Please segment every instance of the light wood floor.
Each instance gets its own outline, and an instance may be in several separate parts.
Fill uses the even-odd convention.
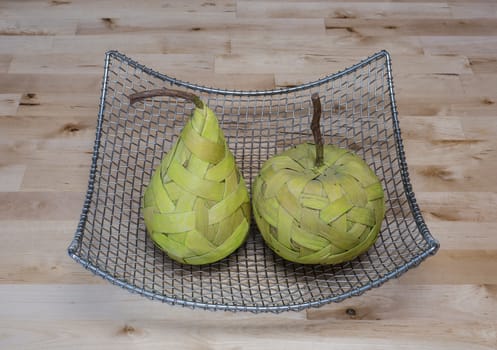
[[[497,349],[497,12],[497,0],[415,1],[255,1],[91,0],[1,1],[0,13],[0,349],[349,349]],[[430,230],[442,243],[439,253],[400,278],[361,296],[344,302],[302,312],[277,315],[215,313],[168,306],[133,295],[90,274],[67,256],[66,249],[76,228],[85,193],[95,130],[104,51],[115,48],[149,66],[188,81],[220,87],[243,89],[265,89],[302,83],[343,68],[384,48],[392,54],[394,79],[401,125],[414,190]]]

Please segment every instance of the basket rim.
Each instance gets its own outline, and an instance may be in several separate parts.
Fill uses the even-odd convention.
[[[420,209],[416,201],[412,186],[410,182],[408,168],[401,135],[393,85],[391,56],[386,50],[382,50],[339,72],[297,86],[263,90],[240,90],[220,89],[192,83],[177,79],[154,70],[141,64],[116,50],[108,50],[105,55],[104,68],[96,130],[89,176],[88,185],[79,221],[73,238],[67,249],[68,255],[86,269],[116,285],[135,293],[170,304],[215,311],[215,310],[232,311],[269,312],[299,311],[312,307],[318,307],[333,302],[339,302],[350,297],[360,295],[369,290],[378,287],[389,280],[398,277],[410,269],[416,267],[426,258],[435,254],[440,247],[440,243],[431,234],[424,220]],[[416,224],[428,247],[423,253],[378,279],[374,280],[363,286],[335,296],[298,304],[271,306],[253,306],[218,304],[192,301],[174,298],[152,292],[135,286],[112,275],[79,256],[77,252],[81,244],[87,217],[93,195],[102,130],[105,103],[108,81],[108,74],[111,57],[127,62],[131,66],[172,84],[201,92],[240,96],[258,96],[282,94],[308,89],[329,81],[337,79],[382,57],[386,59],[387,74],[395,142],[405,194]]]
[[[258,96],[284,94],[307,89],[317,86],[323,83],[338,79],[343,76],[366,65],[375,60],[384,57],[389,61],[391,60],[390,55],[387,50],[381,50],[361,60],[353,65],[331,74],[326,75],[318,79],[294,86],[270,89],[254,90],[244,90],[217,88],[195,83],[189,82],[160,72],[142,64],[117,50],[110,50],[106,52],[106,59],[113,57],[125,61],[131,66],[172,84],[200,92],[237,96]]]

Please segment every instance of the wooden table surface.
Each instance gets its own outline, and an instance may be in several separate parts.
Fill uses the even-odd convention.
[[[415,1],[255,1],[91,0],[1,1],[0,8],[0,349],[8,349],[314,349],[497,349],[497,180],[497,0]],[[260,315],[192,310],[151,301],[111,285],[87,271],[67,257],[66,249],[76,229],[87,184],[94,135],[105,51],[114,48],[149,66],[182,79],[218,87],[244,89],[268,89],[306,82],[350,65],[384,48],[391,53],[399,114],[413,186],[428,227],[441,244],[440,251],[416,269],[364,295],[308,311]]]

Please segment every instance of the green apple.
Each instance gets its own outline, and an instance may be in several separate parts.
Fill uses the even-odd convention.
[[[313,132],[315,143],[303,143],[267,160],[253,183],[252,208],[257,225],[265,241],[272,250],[283,258],[293,262],[305,264],[336,264],[351,260],[368,250],[375,242],[380,231],[385,212],[384,193],[380,180],[364,160],[349,150],[330,145],[323,145],[319,127],[319,121],[321,114],[321,106],[318,94],[313,94],[314,115],[311,127]]]

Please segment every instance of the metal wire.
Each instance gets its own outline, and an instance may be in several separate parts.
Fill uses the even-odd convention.
[[[115,51],[109,51],[106,56],[98,121],[88,189],[77,230],[68,250],[70,256],[89,270],[117,285],[150,298],[173,304],[215,310],[273,312],[304,309],[342,300],[362,293],[400,275],[438,250],[439,244],[431,235],[417,206],[410,182],[401,137],[395,102],[390,57],[386,51],[382,51],[341,72],[295,87],[261,91],[236,91],[216,89],[184,82],[156,72]],[[301,265],[288,262],[275,255],[264,243],[254,222],[247,242],[231,256],[219,262],[205,266],[182,265],[170,259],[153,245],[146,234],[140,207],[143,192],[154,170],[176,139],[193,107],[173,98],[161,97],[130,107],[127,96],[133,92],[165,86],[194,90],[217,114],[229,145],[249,186],[265,160],[289,147],[312,139],[310,124],[312,109],[310,97],[314,91],[320,94],[323,112],[322,125],[324,141],[352,149],[370,165],[382,181],[386,194],[386,215],[379,238],[370,250],[353,261],[333,266]]]

